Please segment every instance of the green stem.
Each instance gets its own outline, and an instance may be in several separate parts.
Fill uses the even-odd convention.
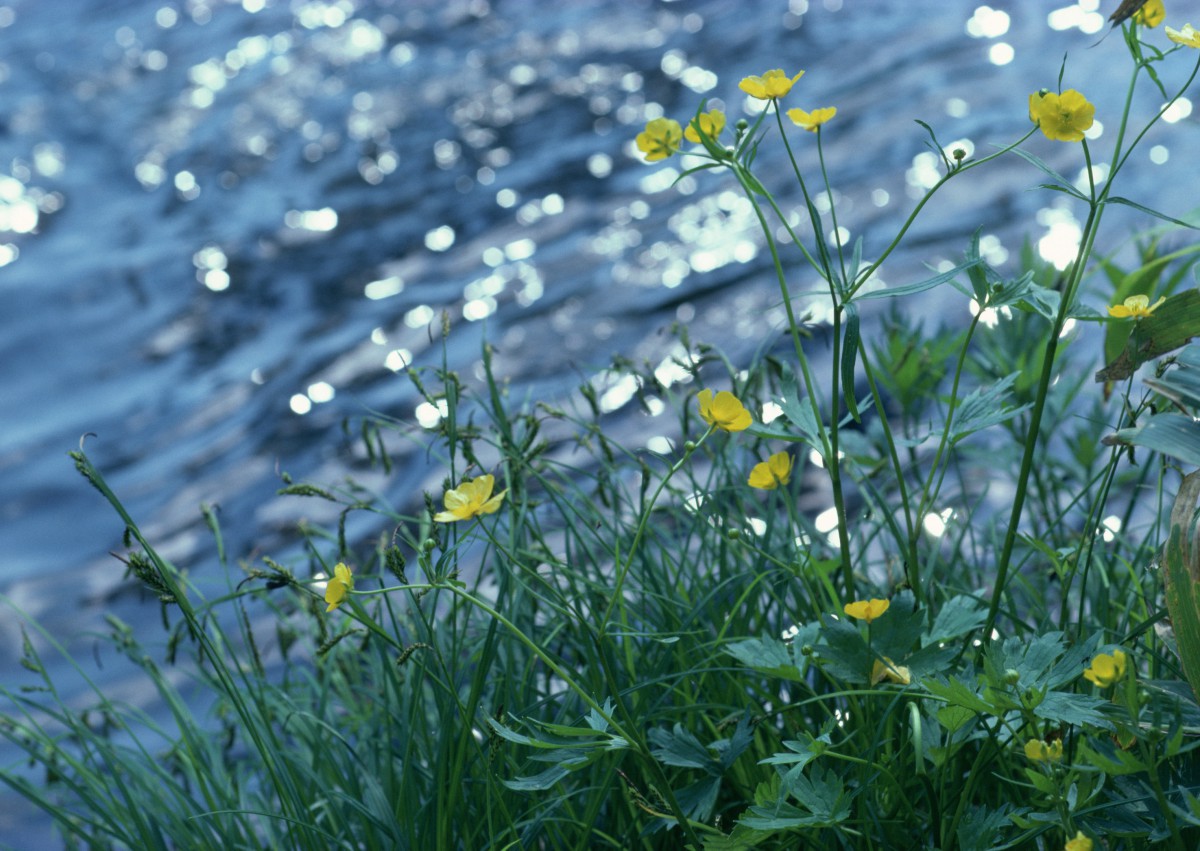
[[[991,635],[1006,586],[1011,562],[1040,434],[1041,422],[1054,373],[1054,365],[1059,339],[1083,276],[1087,258],[1091,254],[1104,204],[1095,200],[1094,185],[1083,237],[1064,292],[1056,319],[1051,328],[1044,352],[1044,361],[1030,418],[1008,526],[997,566],[997,572],[987,618],[983,633],[985,637]],[[1088,157],[1088,173],[1091,180],[1090,156]],[[1083,147],[1087,157],[1086,141]]]

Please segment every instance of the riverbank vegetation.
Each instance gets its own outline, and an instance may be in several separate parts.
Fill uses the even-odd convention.
[[[407,372],[440,421],[432,432],[373,414],[353,426],[364,463],[389,471],[388,442],[417,436],[445,469],[445,482],[399,509],[362,485],[283,482],[280,499],[314,499],[336,506],[338,523],[304,527],[302,556],[233,563],[224,553],[218,512],[203,509],[229,583],[225,594],[206,595],[147,540],[81,446],[73,462],[116,511],[125,531],[124,568],[158,598],[166,644],[112,617],[106,638],[154,692],[154,712],[95,687],[84,705],[64,697],[45,660],[67,650],[35,623],[24,621],[26,682],[5,684],[1,731],[39,771],[7,771],[2,779],[51,815],[69,847],[97,848],[644,849],[1192,849],[1200,842],[1200,561],[1195,510],[1200,499],[1200,352],[1187,343],[1200,329],[1195,211],[1162,211],[1120,194],[1122,167],[1200,71],[1200,36],[1189,26],[1159,29],[1161,3],[1152,0],[1118,30],[1131,63],[1124,108],[1094,137],[1095,108],[1067,63],[1017,106],[1016,139],[981,156],[920,127],[942,170],[888,245],[847,244],[838,231],[836,179],[823,165],[844,115],[806,89],[799,69],[768,70],[739,84],[756,109],[744,120],[699,102],[693,116],[653,116],[635,142],[650,166],[682,160],[680,175],[731,174],[758,217],[779,284],[784,343],[741,365],[677,327],[682,355],[669,365],[615,365],[639,405],[678,418],[672,435],[633,445],[610,435],[601,379],[584,382],[570,405],[553,406],[511,394],[485,346],[479,383],[440,367]],[[1067,199],[1084,222],[1075,258],[1060,269],[1027,247],[1010,273],[990,265],[976,235],[955,264],[918,281],[882,285],[880,271],[942,186],[1005,166]],[[1151,224],[1132,241],[1102,231],[1104,212],[1115,204],[1140,210]],[[1080,178],[1069,179],[1031,152],[1031,140],[1072,146]],[[787,145],[790,175],[756,173],[759,149]],[[794,179],[804,203],[785,208],[772,192]],[[382,533],[366,541],[346,532],[364,518]],[[939,294],[940,316],[905,308]],[[71,660],[86,683],[88,660]]]

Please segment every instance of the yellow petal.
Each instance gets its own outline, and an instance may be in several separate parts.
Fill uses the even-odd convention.
[[[490,514],[496,512],[500,507],[507,492],[506,489],[480,505],[476,513],[479,514]]]
[[[844,606],[844,612],[851,617],[858,619],[864,619],[869,623],[886,612],[890,605],[890,601],[885,599],[871,599],[866,601],[857,601],[849,603]]]
[[[750,474],[748,484],[754,488],[770,490],[789,482],[792,468],[792,457],[786,452],[780,452],[772,455],[765,461],[755,465]]]
[[[324,598],[328,605],[326,611],[331,611],[343,602],[348,592],[353,586],[353,580],[350,571],[343,563],[339,563],[334,570],[334,576],[328,579],[325,591]]]
[[[1196,48],[1200,48],[1200,31],[1195,30],[1189,22],[1183,26],[1181,30],[1176,30],[1168,26],[1164,29],[1167,36],[1173,42],[1189,47]]]

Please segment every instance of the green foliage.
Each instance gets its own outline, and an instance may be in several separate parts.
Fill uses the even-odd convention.
[[[727,170],[761,220],[788,318],[787,344],[741,369],[678,329],[683,379],[669,385],[651,366],[617,360],[610,376],[632,381],[645,412],[675,411],[679,448],[658,454],[619,444],[591,380],[570,399],[530,406],[510,399],[485,344],[478,386],[441,367],[406,371],[420,395],[446,412],[432,431],[373,415],[354,429],[368,463],[391,474],[390,437],[417,438],[444,471],[445,487],[398,510],[362,487],[283,482],[281,498],[314,497],[338,506],[336,528],[302,527],[302,551],[249,565],[214,599],[156,551],[83,450],[71,454],[77,468],[115,509],[125,533],[127,574],[156,596],[168,631],[164,647],[145,648],[133,629],[113,618],[105,642],[150,685],[166,721],[91,687],[83,709],[47,673],[43,652],[61,653],[86,682],[86,668],[34,622],[23,625],[24,682],[0,688],[7,704],[0,731],[46,773],[41,784],[13,771],[0,778],[51,815],[68,844],[86,848],[653,849],[1061,848],[1080,832],[1110,849],[1193,848],[1200,839],[1200,709],[1181,678],[1200,684],[1194,474],[1185,480],[1169,522],[1164,518],[1174,461],[1199,462],[1200,354],[1183,347],[1200,326],[1197,291],[1181,288],[1198,255],[1194,246],[1161,254],[1171,232],[1158,231],[1130,273],[1092,252],[1106,205],[1123,204],[1183,226],[1184,222],[1109,193],[1123,163],[1161,111],[1126,146],[1127,103],[1104,184],[1076,185],[1021,146],[1033,132],[979,160],[945,148],[922,122],[945,170],[886,246],[836,244],[836,209],[814,200],[775,100],[752,122],[739,123],[733,145],[704,136],[690,172]],[[1051,181],[1043,186],[1088,212],[1077,257],[1060,271],[1025,249],[1011,278],[984,262],[977,233],[959,264],[918,282],[879,288],[874,277],[940,187],[1013,152]],[[792,310],[791,264],[806,264],[831,302],[829,371],[818,380],[809,357],[818,338]],[[754,162],[775,128],[784,136],[814,238],[806,244]],[[895,305],[945,284],[966,326],[924,327]],[[1106,388],[1164,355],[1146,395],[1084,396],[1101,348]],[[745,431],[694,407],[699,387],[732,392],[757,418]],[[1148,48],[1130,23],[1126,39],[1135,67],[1176,100],[1164,87],[1170,54]],[[1111,321],[1082,302],[1168,294],[1151,315]],[[748,470],[782,448],[796,465],[762,491],[748,486]],[[815,143],[823,200],[835,200],[818,129]],[[201,509],[223,565],[226,557],[216,513]],[[356,514],[380,533],[362,541],[346,533]],[[874,334],[867,313],[883,298],[891,311]],[[499,497],[466,488],[481,476],[496,476]],[[1086,138],[1079,164],[1095,180]],[[1134,448],[1159,453],[1131,464]]]

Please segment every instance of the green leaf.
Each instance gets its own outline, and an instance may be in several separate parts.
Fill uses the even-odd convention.
[[[504,786],[515,791],[531,792],[544,791],[550,789],[570,773],[568,768],[561,765],[556,765],[536,775],[516,778],[501,781]]]
[[[675,792],[676,799],[686,815],[692,819],[705,822],[710,820],[716,805],[718,795],[721,785],[721,777],[708,777],[700,780]]]
[[[677,722],[671,732],[661,728],[651,729],[647,735],[650,742],[653,747],[651,752],[654,757],[665,765],[702,769],[713,775],[719,775],[721,766],[710,754],[707,748],[689,731]]]
[[[853,296],[855,301],[864,301],[904,296],[926,291],[945,283],[953,281],[958,275],[983,261],[974,259],[930,278],[916,283],[857,293]],[[955,286],[961,292],[966,293],[964,288]]]
[[[814,641],[819,633],[819,625],[811,624],[803,627],[790,644],[768,637],[757,639],[744,639],[726,647],[725,651],[744,664],[759,672],[790,681],[797,682],[803,681],[808,667],[808,659],[797,652],[799,648]]]
[[[1034,155],[1020,148],[1016,148],[1011,151],[1029,162],[1051,178],[1056,186],[1049,188],[1056,188],[1062,191],[1076,196],[1086,201],[1086,197],[1081,195],[1069,180],[1054,170],[1043,161]]]
[[[989,714],[996,714],[992,703],[981,697],[974,686],[958,678],[952,678],[945,680],[934,678],[922,680],[922,685],[931,693],[945,700],[949,706],[954,706],[969,710],[974,713]]]
[[[995,807],[971,806],[960,823],[957,832],[957,848],[961,851],[990,851],[1002,840],[1002,830],[1010,825],[1010,815],[1013,809],[1007,802]]]
[[[845,325],[841,366],[841,378],[844,400],[848,411],[856,422],[861,422],[861,418],[855,397],[855,369],[860,338],[858,309],[854,303],[846,303],[843,308],[845,312]]]
[[[738,722],[733,735],[729,739],[714,741],[711,746],[719,755],[722,772],[728,770],[738,758],[753,744],[754,738],[753,716],[747,711]]]
[[[1117,748],[1098,739],[1092,741],[1082,736],[1078,743],[1080,761],[1094,766],[1107,774],[1115,776],[1134,774],[1146,771],[1147,767],[1134,753]]]
[[[1144,383],[1152,389],[1170,399],[1194,415],[1200,412],[1200,370],[1192,368],[1183,368],[1170,371],[1159,378],[1147,378]],[[1190,347],[1184,351],[1196,351],[1199,347]]]
[[[1049,691],[1034,710],[1034,714],[1043,719],[1062,725],[1080,725],[1087,724],[1106,729],[1113,729],[1114,725],[1101,711],[1101,707],[1107,705],[1106,701],[1086,695],[1053,691]]]
[[[821,658],[822,667],[833,676],[846,682],[866,685],[869,681],[869,676],[874,660],[874,656],[865,642],[857,626],[845,619],[836,619],[828,615],[823,615],[821,637],[825,643],[814,648]]]
[[[950,433],[951,442],[955,443],[977,431],[1007,421],[1031,407],[1031,404],[1005,407],[1005,402],[1012,386],[1021,373],[1012,373],[989,387],[977,389],[962,399],[955,411]]]
[[[739,823],[735,825],[730,835],[721,835],[705,834],[702,838],[704,851],[748,851],[757,847],[771,837],[776,831],[762,831],[747,827]]]
[[[1139,426],[1119,430],[1103,439],[1103,443],[1140,446],[1179,460],[1192,467],[1200,466],[1200,425],[1192,417],[1177,413],[1170,412],[1153,415]]]
[[[1200,229],[1200,226],[1175,218],[1122,197],[1109,197],[1108,202],[1129,206],[1142,212],[1185,228],[1194,229]]]
[[[892,597],[889,608],[883,616],[873,621],[870,628],[871,647],[878,655],[887,657],[898,663],[907,658],[917,646],[924,626],[924,613],[915,608],[915,600],[911,591],[903,590]]]
[[[932,627],[922,640],[923,645],[927,646],[963,636],[983,625],[986,620],[986,608],[975,599],[964,595],[959,595],[942,604],[936,616]]]
[[[1035,636],[1031,639],[1016,636],[990,644],[985,659],[985,667],[990,681],[997,684],[1004,682],[1004,672],[1011,669],[1019,673],[1018,686],[1022,688],[1032,686],[1041,688],[1045,686],[1055,662],[1066,651],[1062,632],[1053,631]]]
[[[938,721],[951,733],[956,732],[977,717],[978,713],[960,705],[947,705],[940,708],[936,713]]]
[[[784,369],[780,383],[780,394],[773,399],[781,408],[783,417],[801,433],[799,439],[795,434],[779,431],[761,426],[753,426],[748,430],[753,434],[766,437],[776,437],[793,441],[802,441],[812,448],[823,454],[823,443],[818,425],[811,406],[801,402],[798,384],[794,373],[789,369]]]
[[[830,731],[826,730],[820,737],[814,738],[809,734],[805,734],[805,740],[787,740],[782,743],[791,753],[778,752],[772,756],[759,761],[759,764],[768,765],[791,766],[783,776],[785,785],[794,776],[798,776],[807,765],[823,753],[831,743]]]
[[[739,822],[749,827],[772,830],[802,827],[834,826],[849,818],[853,794],[847,794],[839,777],[832,772],[825,772],[817,765],[809,778],[798,774],[790,783],[784,780],[783,789],[785,794],[796,799],[804,809],[792,805],[781,799],[772,806],[755,806],[750,808],[749,815],[743,816]]]
[[[1200,562],[1197,544],[1197,503],[1200,498],[1200,470],[1185,476],[1179,488],[1171,514],[1169,539],[1163,555],[1167,608],[1170,613],[1184,673],[1195,694],[1200,695]]]
[[[593,707],[585,718],[586,723],[594,732],[606,733],[609,727],[609,722],[604,716],[606,715],[611,717],[615,707],[611,698],[607,698],[603,706],[603,715]]]

